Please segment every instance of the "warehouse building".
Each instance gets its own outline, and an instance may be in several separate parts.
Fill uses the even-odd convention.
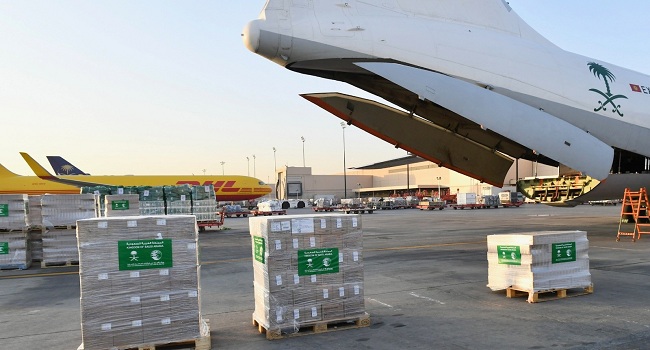
[[[479,181],[416,156],[410,156],[405,157],[359,167],[347,169],[344,174],[322,175],[313,175],[311,167],[297,167],[285,166],[277,169],[277,182],[276,186],[278,199],[312,199],[319,195],[333,195],[339,198],[354,198],[405,196],[434,196],[467,192],[483,195],[495,194],[504,190],[514,190],[517,178],[558,176],[559,168],[522,160],[514,163],[507,175],[502,188],[483,183]]]

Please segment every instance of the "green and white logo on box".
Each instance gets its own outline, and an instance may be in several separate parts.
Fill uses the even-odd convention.
[[[169,268],[173,267],[172,240],[166,239],[159,240],[155,239],[153,240],[140,240],[118,241],[118,248],[119,270],[137,270],[146,269]]]
[[[8,217],[9,215],[9,205],[7,204],[0,204],[0,217]]]
[[[497,245],[498,259],[498,264],[515,265],[521,265],[521,257],[520,246],[502,245]]]
[[[0,255],[4,255],[9,254],[9,243],[7,242],[0,242]]]
[[[563,243],[552,243],[552,262],[553,264],[557,263],[561,263],[570,262],[576,261],[577,256],[576,251],[576,242],[565,242]]]
[[[115,200],[111,202],[111,206],[112,210],[129,210],[129,200]]]
[[[263,264],[265,264],[265,239],[262,237],[255,236],[253,237],[254,245],[254,259],[259,262]]]
[[[317,248],[319,249],[299,250],[298,253],[298,276],[339,273],[339,252],[338,248]]]

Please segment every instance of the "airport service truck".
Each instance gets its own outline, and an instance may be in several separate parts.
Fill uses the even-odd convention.
[[[511,207],[519,207],[524,203],[524,199],[523,195],[519,192],[504,191],[499,193],[499,198],[501,206],[506,208]]]

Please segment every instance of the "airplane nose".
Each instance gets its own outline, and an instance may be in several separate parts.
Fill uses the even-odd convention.
[[[246,25],[243,30],[242,35],[242,39],[247,49],[252,52],[257,53],[259,48],[260,34],[260,24],[261,20],[253,20]]]

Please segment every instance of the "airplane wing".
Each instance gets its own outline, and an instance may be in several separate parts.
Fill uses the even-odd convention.
[[[427,70],[390,62],[360,62],[355,64],[417,95],[480,125],[483,129],[492,131],[550,158],[598,179],[605,179],[609,174],[614,154],[613,148],[583,130],[548,113],[465,81]]]
[[[44,180],[81,187],[86,186],[113,186],[109,184],[104,184],[92,182],[73,180],[60,178],[51,174],[28,154],[24,152],[20,152],[21,155],[30,167],[35,174],[35,175]]]
[[[337,93],[322,93],[318,94],[305,94],[301,96],[330,112],[344,121],[403,149],[430,161],[469,176],[473,176],[481,181],[502,187],[503,180],[512,164],[513,160],[491,149],[453,133],[426,120],[397,109],[389,107],[374,101]]]

